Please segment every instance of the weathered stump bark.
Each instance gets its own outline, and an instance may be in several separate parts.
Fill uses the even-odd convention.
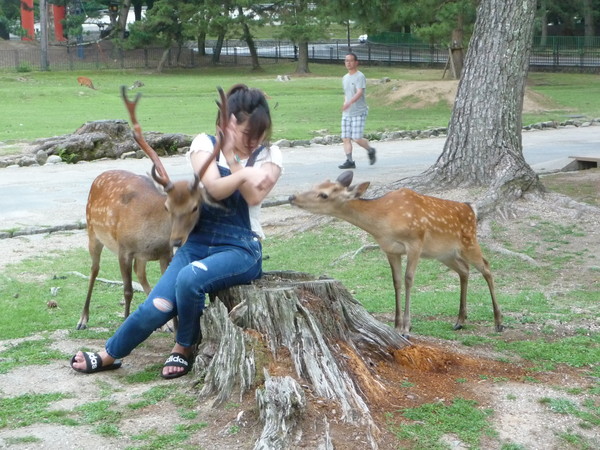
[[[213,405],[218,407],[235,395],[239,401],[253,389],[264,427],[255,449],[290,448],[303,421],[313,420],[312,428],[322,435],[319,448],[331,448],[328,420],[341,421],[359,431],[368,447],[377,448],[378,430],[369,407],[370,401],[386,395],[386,389],[376,370],[380,364],[393,361],[393,352],[410,344],[392,328],[374,319],[339,282],[331,279],[315,279],[310,275],[293,272],[271,272],[251,285],[237,286],[217,294],[218,299],[209,305],[201,320],[203,338],[194,367],[197,375],[205,381],[199,396],[214,399]],[[327,404],[336,417],[329,417],[325,414],[309,419],[306,413],[316,403]]]

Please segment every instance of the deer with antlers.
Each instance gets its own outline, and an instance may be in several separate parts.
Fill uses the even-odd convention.
[[[128,316],[133,295],[132,276],[132,265],[146,295],[151,291],[146,274],[146,262],[158,260],[163,274],[173,256],[173,248],[184,244],[199,218],[202,202],[210,201],[200,180],[209,165],[219,152],[222,144],[223,134],[219,133],[212,155],[194,176],[193,180],[171,181],[157,153],[145,140],[135,114],[135,109],[141,94],[132,101],[128,99],[125,86],[121,86],[121,93],[132,122],[134,139],[154,164],[151,171],[152,179],[123,170],[110,170],[99,175],[93,182],[89,193],[86,212],[89,251],[92,261],[88,290],[83,310],[76,329],[86,329],[89,318],[89,308],[93,289],[99,270],[102,250],[106,246],[118,256],[123,285],[125,309],[124,316]],[[224,91],[218,87],[220,98],[219,105],[221,129],[225,129],[228,123],[227,102]],[[157,183],[162,189],[157,188]]]
[[[502,316],[496,300],[493,279],[488,261],[484,258],[477,240],[477,219],[472,207],[467,204],[419,194],[409,189],[402,188],[375,199],[360,199],[370,183],[366,182],[350,187],[353,176],[352,170],[341,174],[334,183],[328,180],[306,192],[290,196],[289,200],[291,204],[313,213],[333,216],[347,221],[371,234],[386,255],[391,268],[395,295],[395,328],[407,338],[411,327],[410,308],[411,291],[417,264],[420,258],[437,259],[459,275],[460,285],[460,305],[455,330],[462,329],[467,315],[467,289],[470,265],[474,266],[483,276],[487,283],[490,292],[494,315],[495,331],[503,331]],[[408,256],[404,275],[405,303],[403,315],[401,306],[402,276],[402,259],[404,255]]]

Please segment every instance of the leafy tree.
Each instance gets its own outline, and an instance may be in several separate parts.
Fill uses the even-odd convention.
[[[159,0],[153,4],[153,8],[147,11],[145,20],[133,23],[131,27],[129,38],[126,45],[133,48],[146,46],[159,43],[158,44],[165,49],[157,68],[159,72],[161,71],[171,48],[175,44],[181,49],[187,37],[184,31],[184,24],[189,17],[190,8],[186,8],[186,2],[179,0],[174,1],[168,0]]]
[[[316,3],[308,0],[293,0],[289,1],[279,1],[274,4],[272,19],[275,22],[280,23],[278,30],[275,34],[279,38],[288,39],[295,43],[298,49],[298,61],[296,69],[296,73],[309,73],[308,62],[309,56],[308,47],[308,43],[325,37],[327,28],[331,24],[328,6],[332,5],[325,2]]]
[[[0,38],[7,40],[10,38],[10,32],[14,32],[16,31],[15,27],[20,19],[20,0],[2,0],[0,3]]]

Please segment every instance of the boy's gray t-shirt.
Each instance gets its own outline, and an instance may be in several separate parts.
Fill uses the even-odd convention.
[[[368,112],[368,108],[365,97],[366,91],[366,78],[362,72],[358,71],[356,73],[344,75],[342,82],[346,101],[349,101],[356,93],[359,88],[363,88],[363,95],[345,111],[343,111],[343,116],[356,116]]]

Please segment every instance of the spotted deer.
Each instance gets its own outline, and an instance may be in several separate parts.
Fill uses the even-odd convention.
[[[391,268],[395,295],[395,328],[407,338],[411,327],[410,308],[411,291],[417,264],[420,258],[437,259],[458,274],[460,281],[460,305],[455,330],[462,329],[467,315],[467,289],[470,265],[474,266],[483,276],[487,283],[491,296],[496,331],[503,331],[502,316],[496,300],[493,280],[488,261],[483,256],[477,240],[477,220],[473,209],[469,204],[423,195],[406,188],[390,192],[376,199],[360,199],[370,183],[364,182],[355,186],[350,186],[353,176],[352,170],[341,174],[334,183],[328,180],[306,192],[290,196],[289,200],[291,204],[313,213],[327,215],[342,219],[370,233],[386,255]],[[401,307],[402,273],[402,256],[407,255],[406,269],[404,276],[405,299],[404,314]]]
[[[200,181],[208,166],[220,151],[224,136],[223,132],[218,132],[212,156],[195,175],[193,180],[171,181],[158,155],[145,140],[135,114],[135,109],[141,94],[137,95],[134,101],[129,101],[124,85],[121,92],[132,122],[134,139],[153,162],[151,173],[153,180],[163,188],[158,188],[150,178],[122,170],[109,170],[99,175],[92,183],[86,208],[88,247],[92,262],[87,297],[76,329],[86,329],[89,316],[89,309],[93,288],[99,271],[101,254],[105,246],[118,255],[124,293],[125,317],[129,315],[133,293],[132,280],[132,265],[145,293],[149,293],[151,289],[146,276],[146,262],[156,260],[160,262],[161,272],[165,271],[172,257],[174,247],[183,245],[199,218],[202,202],[210,201]],[[218,88],[220,97],[219,106],[219,129],[224,130],[228,123],[227,102],[223,90]]]
[[[79,85],[87,87],[91,89],[96,90],[91,79],[87,77],[83,76],[81,76],[77,78]]]

